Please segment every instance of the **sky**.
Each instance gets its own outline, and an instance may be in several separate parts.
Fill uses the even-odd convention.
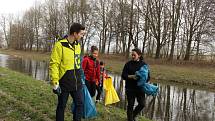
[[[35,0],[0,0],[0,15],[3,14],[21,14],[29,8],[34,5],[35,1]],[[42,0],[36,0],[38,1],[44,1]]]

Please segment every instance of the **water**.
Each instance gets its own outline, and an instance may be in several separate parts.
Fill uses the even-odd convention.
[[[189,88],[190,87],[185,88],[182,86],[175,86],[171,85],[157,84],[159,88],[159,93],[156,97],[150,96],[146,96],[146,105],[142,113],[145,116],[156,121],[215,121],[215,94],[214,92],[210,92],[206,90],[200,90]],[[116,91],[122,93],[119,93],[121,100],[121,102],[117,104],[118,107],[122,107],[126,110],[125,92],[124,94],[125,90],[124,88],[125,82],[121,81],[118,80],[122,79],[117,75],[113,74],[111,74],[114,80],[113,84],[114,84]]]
[[[6,67],[10,69],[24,73],[30,75],[34,78],[38,80],[44,80],[48,81],[49,79],[48,73],[48,69],[49,63],[44,61],[37,61],[28,59],[24,59],[16,57],[17,56],[12,56],[8,55],[0,54],[0,66],[2,67]]]
[[[191,87],[175,86],[172,85],[158,84],[159,88],[159,93],[157,97],[147,96],[146,99],[146,105],[141,115],[143,115],[153,120],[158,121],[215,121],[215,93],[205,90],[192,89]],[[18,57],[0,54],[0,66],[9,68],[13,70],[18,71],[30,75],[36,79],[40,80],[44,80],[49,81],[48,68],[48,62],[31,60],[27,59],[18,58]],[[121,100],[121,101],[115,105],[121,108],[126,109],[126,103],[125,90],[124,88],[125,82],[121,80],[120,76],[116,74],[112,74],[108,74],[113,78],[113,83],[116,90]]]

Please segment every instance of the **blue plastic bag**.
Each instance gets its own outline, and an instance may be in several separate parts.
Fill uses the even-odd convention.
[[[83,96],[82,94],[83,98],[83,109],[82,118],[91,118],[96,116],[97,114],[96,107],[94,101],[93,101],[89,92],[85,84],[85,78],[83,70],[81,68],[81,80],[83,85],[82,90]],[[74,113],[75,107],[74,101],[71,106],[72,113]]]
[[[152,84],[147,83],[147,81],[149,77],[148,78],[149,69],[147,65],[145,65],[141,67],[140,70],[136,71],[135,74],[138,78],[139,76],[139,79],[137,81],[137,86],[138,86],[148,95],[156,96],[154,95],[156,95],[158,91],[158,87]]]
[[[82,118],[91,118],[96,116],[97,114],[96,107],[94,102],[91,97],[89,92],[85,84],[83,86],[82,92],[83,90],[83,111]],[[72,105],[72,109],[71,107],[73,114],[74,112],[75,106],[73,102]]]

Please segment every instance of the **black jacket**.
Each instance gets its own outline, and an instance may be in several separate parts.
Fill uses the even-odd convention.
[[[137,80],[131,79],[128,78],[128,75],[135,75],[135,72],[139,70],[142,66],[146,64],[144,61],[134,61],[132,60],[128,62],[124,65],[123,71],[121,76],[122,78],[122,79],[126,80],[126,84],[125,86],[126,90],[138,90],[139,88],[137,85]]]
[[[81,88],[82,87],[81,76],[81,70],[79,69],[75,69],[73,70],[67,70],[65,74],[63,76],[59,81],[60,86],[62,90],[67,91],[76,91],[76,90]]]

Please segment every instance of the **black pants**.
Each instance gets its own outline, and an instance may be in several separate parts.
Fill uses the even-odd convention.
[[[92,98],[93,96],[94,98],[96,91],[96,83],[91,83],[93,82],[88,83],[90,82],[86,80],[85,83]]]
[[[56,113],[56,121],[64,121],[64,113],[67,102],[69,95],[69,93],[72,97],[76,108],[75,107],[75,111],[73,115],[73,121],[81,121],[82,114],[83,110],[83,105],[82,92],[82,88],[80,88],[76,91],[69,91],[71,92],[66,91],[62,91],[62,92],[58,97],[58,103]]]
[[[145,94],[144,92],[135,90],[135,91],[126,90],[127,99],[128,103],[127,108],[127,117],[128,121],[133,121],[135,117],[139,114],[144,107],[145,101]],[[135,99],[137,99],[138,105],[134,108]]]
[[[101,99],[101,95],[103,90],[103,86],[101,85],[97,85],[99,86],[96,86],[97,93],[96,100],[100,100]]]

